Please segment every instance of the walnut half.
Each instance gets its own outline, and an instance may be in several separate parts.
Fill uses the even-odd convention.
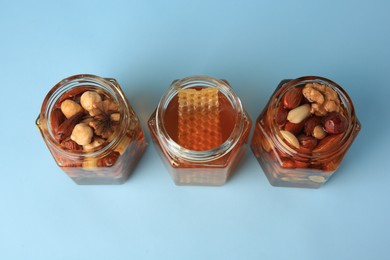
[[[339,112],[341,109],[341,103],[337,93],[330,87],[323,84],[317,83],[307,83],[302,91],[303,95],[311,102],[311,113],[317,116],[324,116],[330,112]]]

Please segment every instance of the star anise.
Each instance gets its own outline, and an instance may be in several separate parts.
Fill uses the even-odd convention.
[[[113,135],[119,123],[120,115],[118,110],[118,106],[116,103],[109,100],[104,100],[100,108],[95,108],[90,111],[89,112],[93,119],[88,123],[94,130],[95,134],[103,138],[107,139]]]

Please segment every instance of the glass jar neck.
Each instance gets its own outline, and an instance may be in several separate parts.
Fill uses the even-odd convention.
[[[166,92],[162,97],[156,111],[156,126],[159,137],[164,148],[172,157],[189,161],[204,162],[215,160],[230,152],[237,143],[243,131],[244,125],[244,112],[241,102],[230,86],[226,81],[204,76],[193,76],[174,81]],[[206,87],[218,88],[218,91],[226,97],[234,111],[234,127],[229,137],[220,145],[210,150],[198,151],[187,149],[175,142],[168,133],[165,127],[165,113],[169,104],[178,93],[178,89],[199,88],[208,88]]]
[[[125,134],[130,122],[129,107],[128,103],[123,93],[117,83],[114,79],[102,78],[97,76],[86,74],[80,74],[65,79],[55,85],[45,98],[41,110],[38,127],[41,131],[44,138],[51,146],[55,150],[68,158],[93,157],[105,156],[107,154],[120,143]],[[91,152],[86,152],[80,151],[74,152],[67,150],[56,140],[51,123],[52,113],[65,94],[69,93],[78,88],[85,88],[85,90],[102,90],[108,94],[118,105],[121,120],[118,127],[119,131],[114,133],[107,141],[109,143],[101,149]]]
[[[330,158],[334,155],[338,154],[344,148],[350,144],[349,140],[354,135],[359,124],[357,119],[352,101],[344,89],[336,83],[326,78],[315,76],[307,76],[292,80],[284,84],[278,89],[275,92],[270,102],[271,102],[268,108],[268,119],[270,122],[271,138],[277,149],[284,153],[295,157],[296,158],[320,160],[323,159]],[[332,88],[339,96],[341,103],[345,110],[345,116],[348,121],[348,127],[338,142],[326,149],[322,149],[319,151],[314,151],[309,154],[303,153],[291,145],[283,138],[276,120],[276,113],[279,106],[282,101],[283,97],[288,90],[307,84],[308,83],[316,83],[323,84]]]

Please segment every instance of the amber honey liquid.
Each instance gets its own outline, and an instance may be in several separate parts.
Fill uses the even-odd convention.
[[[231,104],[227,98],[223,94],[219,92],[218,94],[219,110],[219,119],[222,138],[220,142],[216,144],[216,147],[220,145],[228,139],[231,134],[235,124],[235,112]],[[164,126],[167,132],[172,139],[178,144],[178,133],[179,135],[178,126],[179,117],[178,112],[179,107],[178,98],[177,94],[170,102],[165,112],[164,119]]]

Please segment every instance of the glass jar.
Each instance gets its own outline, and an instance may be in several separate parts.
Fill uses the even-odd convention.
[[[117,82],[113,79],[99,77],[92,75],[83,74],[69,77],[56,84],[49,92],[43,102],[40,114],[36,120],[36,124],[46,144],[59,167],[74,181],[78,184],[120,184],[125,182],[146,148],[146,142],[138,119]]]
[[[251,145],[252,149],[271,185],[275,186],[317,188],[324,184],[339,166],[343,158],[360,130],[361,125],[355,113],[353,104],[349,96],[338,84],[326,78],[315,76],[307,76],[292,80],[283,80],[276,89],[266,106],[257,119]]]
[[[174,81],[162,97],[156,109],[149,119],[148,124],[152,138],[158,148],[160,156],[165,163],[176,185],[202,185],[219,186],[224,184],[235,169],[246,150],[248,137],[251,127],[251,121],[241,102],[227,81],[204,76],[193,76]]]

